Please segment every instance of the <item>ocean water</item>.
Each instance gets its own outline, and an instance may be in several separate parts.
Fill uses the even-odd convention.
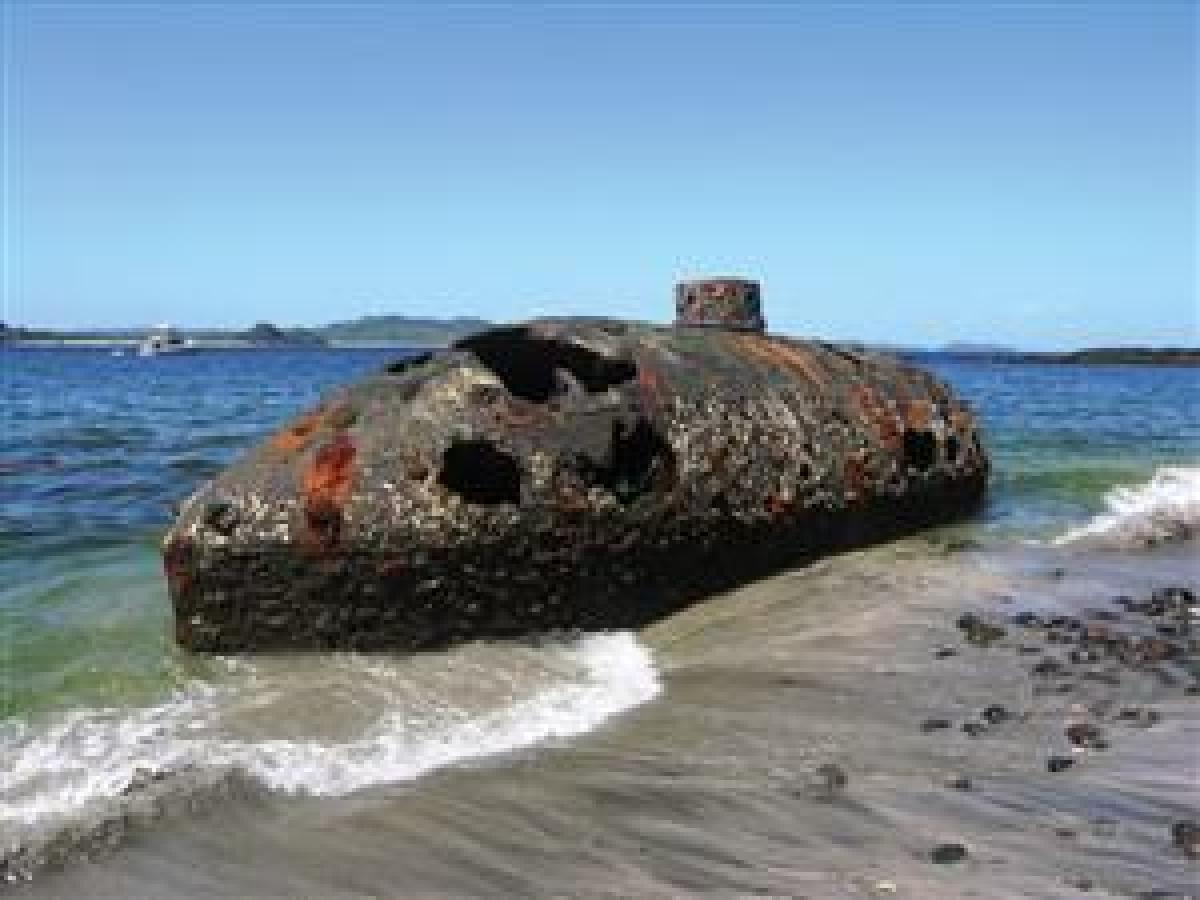
[[[1027,609],[1076,612],[1169,585],[1200,587],[1200,370],[1145,367],[1078,367],[925,359],[981,412],[995,468],[990,500],[978,519],[788,572],[704,603],[640,631],[466,645],[440,654],[193,657],[173,647],[158,544],[174,503],[325,390],[390,362],[396,351],[235,351],[143,359],[72,350],[4,350],[0,479],[0,889],[30,896],[612,895],[1023,896],[1189,891],[1197,870],[1170,842],[1169,824],[1198,814],[1199,699],[1181,689],[1200,669],[1076,678],[1071,691],[1039,692],[1020,646],[994,651],[963,645],[955,622],[965,610],[996,616]],[[1163,718],[1150,729],[1103,721],[1112,745],[1062,774],[1047,774],[1045,756],[1062,750],[1062,727],[1101,706],[1151,705]],[[918,723],[935,713],[957,721],[992,702],[1015,711],[1014,723],[980,737],[922,732]],[[970,847],[962,865],[932,865],[928,848],[949,839]],[[823,785],[822,766],[836,764],[849,779],[833,796]],[[946,778],[968,773],[973,790],[946,789]]]

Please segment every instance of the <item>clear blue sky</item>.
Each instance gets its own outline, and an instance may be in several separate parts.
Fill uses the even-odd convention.
[[[548,313],[668,319],[671,283],[680,276],[732,272],[761,277],[773,330],[840,338],[927,344],[980,339],[1037,347],[1197,341],[1196,230],[1197,7],[1187,2],[817,4],[715,3],[450,4],[50,3],[27,2],[5,6],[8,321],[54,326],[140,325],[164,319],[183,325],[313,324],[367,314],[475,315],[504,320]]]

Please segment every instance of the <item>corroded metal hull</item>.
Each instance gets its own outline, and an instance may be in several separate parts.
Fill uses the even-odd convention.
[[[886,357],[744,331],[660,327],[602,320],[543,320],[481,333],[432,356],[402,363],[328,397],[195,493],[165,540],[165,563],[181,645],[207,651],[300,648],[402,649],[436,646],[463,639],[561,629],[635,626],[729,586],[831,550],[859,545],[968,514],[983,498],[989,468],[974,416],[945,386],[925,372]]]

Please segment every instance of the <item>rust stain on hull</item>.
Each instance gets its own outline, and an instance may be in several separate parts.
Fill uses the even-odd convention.
[[[311,546],[317,549],[328,549],[337,545],[340,535],[343,507],[350,489],[356,449],[350,438],[343,432],[338,432],[331,442],[321,447],[303,474],[301,489],[304,501],[304,515]]]

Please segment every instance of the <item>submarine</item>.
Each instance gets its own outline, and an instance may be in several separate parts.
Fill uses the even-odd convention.
[[[682,282],[675,289],[676,322],[666,326],[599,318],[541,319],[484,330],[436,351],[400,360],[352,385],[337,388],[191,494],[163,539],[163,557],[177,643],[191,651],[214,652],[336,649],[417,651],[474,639],[639,626],[725,589],[813,559],[969,516],[985,498],[989,464],[976,415],[947,385],[920,368],[880,353],[767,334],[758,281],[722,276]]]

